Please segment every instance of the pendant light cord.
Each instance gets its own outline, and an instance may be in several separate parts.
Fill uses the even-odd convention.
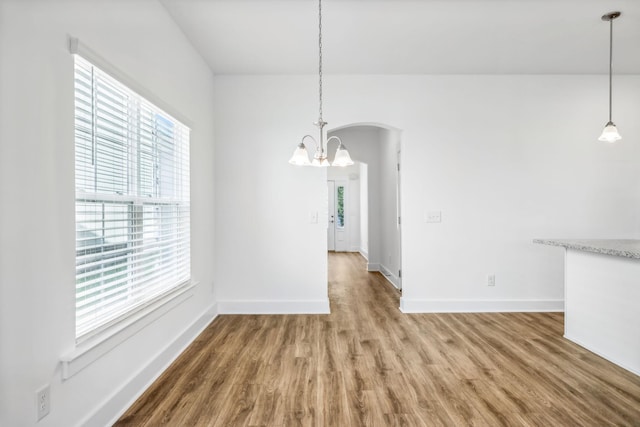
[[[323,122],[322,95],[322,35],[322,9],[321,0],[319,0],[319,21],[318,19],[319,25],[319,37],[318,41],[319,47],[319,122]]]
[[[610,19],[610,44],[609,67],[609,122],[612,122],[612,54],[613,44],[612,40],[613,36],[613,19]]]

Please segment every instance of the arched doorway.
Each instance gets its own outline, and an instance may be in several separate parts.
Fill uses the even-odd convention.
[[[356,123],[332,129],[328,132],[329,136],[338,136],[348,149],[356,165],[346,168],[332,168],[327,172],[329,225],[327,237],[329,250],[351,252],[359,252],[367,261],[367,271],[380,271],[397,289],[402,290],[401,223],[401,131],[391,126],[374,123]]]

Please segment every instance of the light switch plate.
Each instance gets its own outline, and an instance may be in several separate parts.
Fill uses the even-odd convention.
[[[440,223],[441,221],[441,211],[428,211],[425,215],[425,222],[430,223]]]

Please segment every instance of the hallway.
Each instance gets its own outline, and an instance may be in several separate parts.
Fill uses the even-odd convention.
[[[640,378],[562,338],[562,313],[422,314],[406,315],[399,312],[399,293],[378,273],[366,273],[364,259],[356,253],[329,253],[331,315],[220,315],[123,416],[117,424],[121,426],[193,425],[202,426],[356,426],[573,425],[596,426],[613,425],[640,426]]]

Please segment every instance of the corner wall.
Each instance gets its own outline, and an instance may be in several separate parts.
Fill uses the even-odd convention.
[[[377,232],[381,234],[381,271],[390,282],[397,288],[401,288],[399,273],[401,267],[400,260],[400,228],[398,222],[398,173],[397,169],[398,161],[398,151],[400,147],[400,134],[398,130],[380,129],[380,172],[381,176],[380,183],[381,202],[380,207],[381,224]]]
[[[327,283],[327,177],[325,168],[297,167],[287,163],[304,134],[317,135],[317,129],[313,124],[317,110],[314,106],[316,97],[314,85],[296,84],[291,86],[269,85],[269,79],[216,76],[215,116],[217,120],[215,153],[216,235],[215,245],[217,297],[221,313],[325,313],[329,311]],[[306,78],[293,77],[291,81],[306,82]],[[317,214],[317,222],[310,219]]]
[[[213,273],[214,206],[213,199],[213,88],[211,72],[157,1],[23,1],[5,0],[0,3],[0,191],[2,198],[0,226],[0,426],[36,426],[35,391],[45,384],[51,384],[51,412],[36,425],[41,426],[108,425],[212,318],[215,309],[212,289]],[[192,276],[197,283],[192,296],[69,379],[61,381],[60,357],[75,348],[74,113],[73,58],[68,49],[68,35],[75,36],[110,63],[191,121]]]

